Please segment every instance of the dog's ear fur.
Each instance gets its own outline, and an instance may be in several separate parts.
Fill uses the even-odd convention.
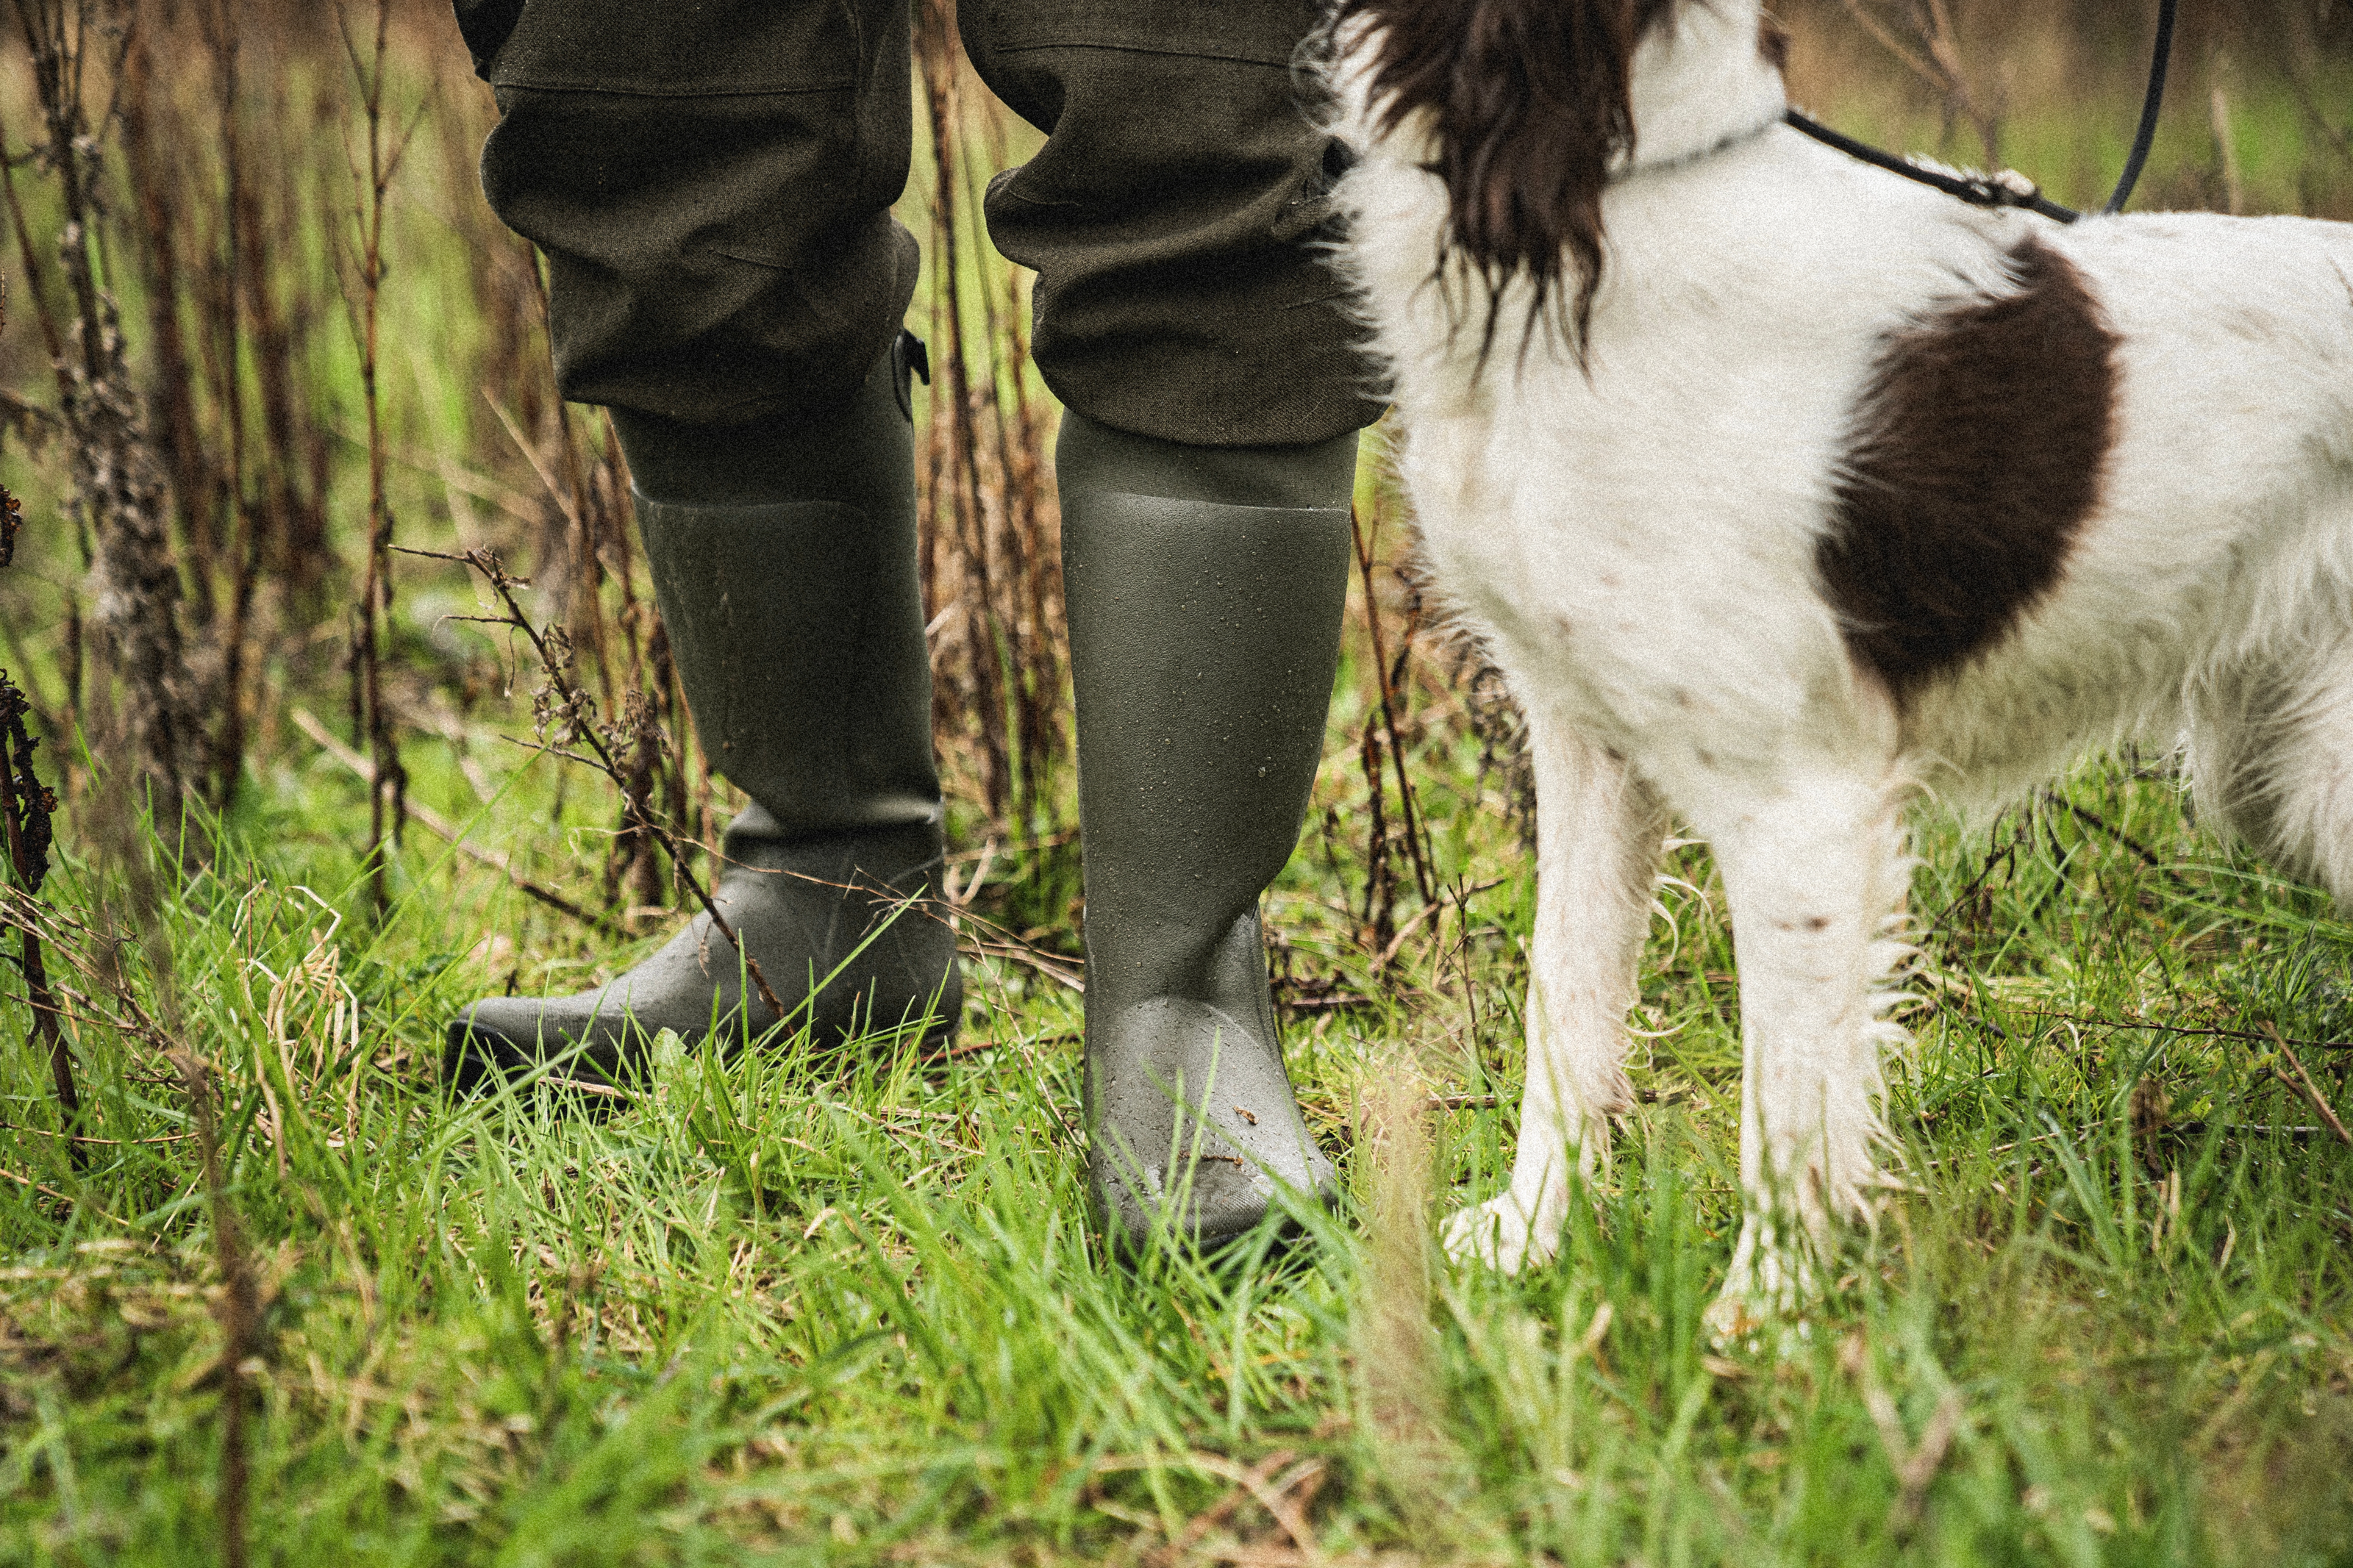
[[[1468,260],[1489,291],[1485,347],[1493,344],[1499,290],[1523,273],[1535,286],[1528,331],[1551,305],[1566,305],[1571,342],[1580,353],[1602,268],[1601,194],[1614,161],[1631,152],[1634,135],[1630,98],[1632,51],[1649,28],[1668,17],[1679,0],[1339,0],[1335,26],[1367,25],[1376,35],[1368,88],[1384,132],[1393,133],[1417,113],[1427,114],[1434,170],[1445,183],[1451,210],[1445,247]]]

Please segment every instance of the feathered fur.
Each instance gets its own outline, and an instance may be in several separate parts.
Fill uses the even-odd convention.
[[[1595,1163],[1627,1098],[1625,1021],[1666,812],[1711,841],[1733,906],[1744,1019],[1743,1172],[1750,1212],[1716,1323],[1788,1303],[1833,1217],[1867,1215],[1877,1173],[1879,1055],[1902,1036],[1885,1018],[1907,868],[1899,810],[1918,789],[1985,809],[2104,746],[2186,740],[2200,805],[2290,868],[2353,902],[2353,227],[2290,218],[2133,216],[2061,226],[2022,212],[1978,209],[1849,160],[1782,127],[1781,39],[1755,0],[1342,0],[1326,70],[1356,166],[1340,185],[1350,268],[1406,434],[1399,462],[1441,584],[1483,635],[1529,717],[1539,784],[1539,896],[1522,1135],[1510,1191],[1453,1220],[1449,1243],[1512,1268],[1556,1247],[1572,1162]],[[1465,289],[1533,322],[1564,286],[1577,302],[1568,330],[1540,328],[1516,363],[1458,331]]]

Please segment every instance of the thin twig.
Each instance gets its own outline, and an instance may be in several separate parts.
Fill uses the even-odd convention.
[[[1378,686],[1381,721],[1388,738],[1390,763],[1398,779],[1400,808],[1409,855],[1415,870],[1418,888],[1425,906],[1437,902],[1435,880],[1422,837],[1418,804],[1408,771],[1398,718],[1395,675],[1388,657],[1383,623],[1375,589],[1373,544],[1353,503],[1350,509],[1353,546],[1366,597],[1367,624]]]
[[[2137,1019],[2115,1018],[2021,1007],[2012,1010],[2020,1015],[2083,1026],[2087,1025],[2116,1028],[2167,1032],[2193,1037],[2211,1037],[2259,1043],[2284,1038],[2268,1023],[2263,1033],[2205,1026],[2196,1026]],[[2353,1042],[2287,1038],[2284,1043],[2312,1048],[2337,1051],[2353,1049]]]
[[[2324,1097],[2302,1063],[2275,1028],[2267,1026],[2273,1042],[2295,1070],[2296,1078],[2292,1080],[2274,1068],[2274,1075],[2306,1097],[2340,1142],[2353,1148],[2353,1138],[2328,1102]]]
[[[1372,973],[1377,976],[1396,959],[1408,939],[1425,921],[1447,906],[1444,901],[1427,903],[1401,926],[1386,948],[1376,958],[1371,967]],[[1498,878],[1476,884],[1462,890],[1453,903],[1459,909],[1466,907],[1470,898],[1501,885],[1504,879]]]
[[[1235,1482],[1222,1498],[1188,1521],[1176,1534],[1144,1560],[1156,1568],[1171,1568],[1187,1558],[1208,1533],[1223,1523],[1244,1503],[1255,1500],[1261,1490],[1284,1499],[1304,1483],[1319,1479],[1324,1469],[1324,1460],[1310,1458],[1285,1471],[1298,1457],[1293,1450],[1281,1449],[1264,1458],[1247,1473],[1253,1479],[1251,1485]]]
[[[993,837],[987,839],[982,847],[953,852],[944,857],[947,865],[955,866],[999,855],[1008,858],[1066,846],[1077,840],[1080,837],[1078,829],[1071,828],[1014,843],[1001,843]]]
[[[1989,1157],[2056,1139],[2063,1135],[2054,1132],[1993,1146],[1983,1152],[1983,1157]],[[1972,1156],[1955,1155],[1947,1158],[1923,1162],[1921,1169],[1935,1169]]]
[[[1996,850],[1989,843],[1986,857],[1977,873],[1964,888],[1951,899],[1919,937],[1917,945],[1926,948],[1961,906],[1985,886],[1997,866],[2009,863],[2014,868],[2014,853],[2027,836],[2024,832],[2014,833],[2010,842]]]
[[[593,752],[596,764],[622,793],[635,825],[654,839],[670,861],[675,874],[694,895],[715,930],[736,951],[761,1000],[780,1020],[789,1013],[693,869],[670,832],[628,790],[625,776],[594,722],[588,721],[589,702],[563,672],[565,660],[522,608],[512,591],[519,582],[507,574],[493,552],[480,548],[457,554],[397,547],[401,552],[464,564],[485,578],[507,609],[506,623],[520,630],[533,645],[556,700],[551,716],[560,737],[583,740]]]
[[[1320,1563],[1326,1560],[1310,1525],[1293,1502],[1256,1472],[1222,1455],[1198,1451],[1180,1454],[1106,1457],[1089,1466],[1092,1475],[1152,1470],[1161,1468],[1189,1469],[1222,1479],[1245,1489],[1290,1537],[1306,1562]],[[1295,1475],[1285,1490],[1293,1489],[1312,1472],[1303,1470]]]
[[[2157,872],[2185,894],[2195,897],[2200,890],[2163,863],[2152,850],[2097,813],[2052,791],[2043,791],[2043,797],[2048,802],[2062,806],[2080,823],[2102,833],[2131,852],[2149,868]]]
[[[539,1080],[543,1085],[607,1098],[628,1100],[633,1097],[627,1091],[611,1086],[566,1077],[548,1077]]]
[[[7,1179],[61,1203],[71,1205],[75,1201],[67,1194],[38,1182],[5,1168],[0,1168],[0,1178]]]
[[[1914,26],[1927,52],[1925,56],[1905,44],[1886,23],[1871,14],[1861,0],[1842,0],[1846,11],[1879,45],[1945,97],[1948,132],[1953,115],[1968,119],[1978,134],[1989,164],[1998,161],[1999,119],[1980,107],[1967,80],[1953,40],[1950,18],[1941,0],[1931,0],[1926,14],[1914,16]]]
[[[522,874],[505,854],[472,844],[459,826],[418,800],[404,798],[406,816],[471,858],[501,873],[519,891],[617,940],[626,935],[608,918],[586,909]],[[341,741],[322,721],[302,707],[289,710],[289,718],[322,750],[374,788],[376,775],[371,761]]]
[[[984,955],[1002,957],[1033,970],[1070,990],[1083,994],[1085,987],[1083,973],[1076,967],[1078,961],[1043,953],[1029,944],[1014,940],[993,940],[976,937],[972,945]]]
[[[1886,25],[1870,13],[1858,0],[1843,0],[1846,10],[1873,40],[1925,81],[1943,90],[1948,86],[1935,65],[1905,45]]]
[[[172,1134],[144,1139],[120,1140],[61,1133],[43,1129],[0,1121],[0,1130],[52,1139],[69,1139],[74,1143],[96,1146],[124,1147],[164,1145],[186,1141],[195,1135],[188,1133]]]

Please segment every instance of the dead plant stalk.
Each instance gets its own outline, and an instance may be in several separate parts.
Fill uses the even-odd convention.
[[[239,85],[239,31],[225,0],[215,0],[201,15],[201,26],[214,66],[218,150],[224,184],[220,268],[210,288],[213,373],[223,432],[227,543],[222,554],[231,573],[228,624],[221,647],[232,694],[241,675],[251,615],[258,590],[263,547],[261,523],[246,485],[248,436],[243,355],[251,337],[246,319],[247,292],[238,283],[251,266],[253,199],[242,132]],[[230,746],[241,744],[243,721],[233,695],[225,715]]]
[[[122,710],[105,728],[118,728],[143,772],[154,814],[176,831],[183,806],[206,760],[199,690],[183,641],[180,575],[169,544],[167,478],[148,433],[113,302],[99,283],[105,206],[100,198],[100,148],[116,107],[110,101],[93,125],[85,100],[92,47],[111,44],[103,77],[117,82],[138,20],[94,0],[16,0],[43,121],[39,160],[54,175],[63,219],[57,253],[74,318],[70,335],[44,331],[55,354],[60,419],[70,445],[77,512],[91,535],[100,676],[92,688]],[[47,310],[11,178],[8,202],[26,256],[28,280],[42,313]]]
[[[260,1294],[227,1187],[223,1167],[209,1068],[191,1052],[181,1050],[172,1054],[194,1114],[210,1210],[220,1292],[212,1309],[221,1329],[222,1451],[217,1502],[222,1559],[227,1568],[244,1568],[248,1562],[247,1519],[249,1485],[247,1431],[251,1414],[251,1392],[244,1367],[259,1352]]]
[[[1366,623],[1377,683],[1377,718],[1388,742],[1389,763],[1397,777],[1403,832],[1419,894],[1425,906],[1437,903],[1438,894],[1425,844],[1415,794],[1409,772],[1398,714],[1398,678],[1411,649],[1416,626],[1409,624],[1394,668],[1391,664],[1376,585],[1375,567],[1378,524],[1368,531],[1356,508],[1351,508],[1352,542],[1365,596]],[[1380,789],[1378,745],[1368,728],[1365,752],[1368,785],[1377,798]],[[1377,856],[1385,847],[1376,845]]]
[[[37,743],[24,725],[30,704],[0,671],[0,825],[5,825],[6,847],[16,885],[27,900],[38,895],[46,877],[55,797],[36,777],[31,759]],[[20,963],[35,1030],[49,1061],[53,1084],[70,1158],[78,1171],[88,1159],[79,1142],[83,1117],[69,1049],[58,1023],[58,1005],[47,984],[42,944],[35,921],[27,920],[19,924]],[[0,490],[0,504],[13,515],[16,500]]]
[[[37,743],[25,727],[31,702],[0,670],[0,827],[5,827],[6,851],[16,884],[28,900],[37,896],[46,879],[56,799],[34,773],[33,754]],[[81,1130],[80,1106],[70,1054],[57,1023],[57,1005],[47,984],[40,938],[34,923],[28,920],[20,929],[20,962],[36,1032],[48,1058],[70,1158],[79,1171],[86,1159],[79,1140]],[[21,527],[21,506],[16,497],[0,488],[0,568],[12,564]],[[5,290],[0,290],[0,324],[5,324]]]
[[[933,403],[934,456],[932,499],[935,539],[941,521],[950,520],[961,544],[962,566],[969,580],[959,598],[973,706],[982,748],[983,795],[992,820],[1004,821],[1010,799],[1010,764],[1003,664],[1006,642],[997,593],[985,494],[978,472],[979,432],[974,411],[975,393],[965,352],[956,172],[961,113],[955,23],[949,0],[928,0],[919,10],[915,43],[924,87],[934,166],[932,215],[934,241],[935,335],[941,339],[940,386]],[[942,484],[952,486],[952,500],[942,505]],[[934,590],[946,598],[944,584]]]
[[[634,826],[652,838],[670,862],[674,874],[691,892],[715,929],[737,952],[759,997],[780,1019],[789,1013],[719,909],[673,836],[629,790],[627,773],[614,754],[613,743],[593,721],[593,700],[577,689],[565,671],[570,659],[522,610],[513,590],[530,584],[507,574],[492,551],[479,548],[459,554],[396,547],[399,552],[464,564],[487,581],[505,609],[504,616],[459,618],[510,626],[522,633],[536,653],[554,700],[543,708],[557,734],[549,749],[577,759],[579,753],[560,749],[575,738],[590,747],[590,760],[622,794]]]
[[[1960,58],[1956,31],[1947,0],[1909,0],[1905,7],[1918,47],[1908,47],[1886,20],[1875,15],[1862,0],[1843,0],[1844,7],[1861,27],[1885,50],[1938,92],[1943,99],[1947,134],[1955,119],[1966,120],[1978,137],[1988,168],[2000,165],[2000,112],[1999,107],[1989,109],[1970,84]]]
[[[368,863],[371,895],[379,913],[389,906],[387,840],[396,847],[406,819],[406,774],[383,695],[384,643],[394,600],[389,562],[396,525],[385,487],[386,452],[379,381],[380,313],[386,196],[415,125],[387,144],[384,101],[391,0],[375,0],[371,49],[364,58],[346,9],[339,5],[336,19],[355,85],[364,130],[364,175],[353,157],[355,266],[359,286],[353,327],[359,346],[367,440],[369,489],[367,556],[353,635],[350,700],[355,742],[367,745],[373,765]]]

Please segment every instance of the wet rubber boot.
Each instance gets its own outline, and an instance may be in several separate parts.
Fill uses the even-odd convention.
[[[954,1037],[962,1005],[953,932],[932,900],[943,885],[942,803],[931,744],[931,684],[919,586],[911,429],[904,409],[904,355],[896,353],[878,365],[849,406],[833,418],[754,431],[701,429],[640,416],[614,415],[635,482],[638,518],[676,666],[711,765],[754,800],[726,830],[712,892],[786,1011],[782,1019],[759,998],[732,945],[702,912],[670,943],[603,987],[555,999],[494,998],[475,1004],[448,1027],[446,1079],[460,1090],[568,1053],[565,1076],[610,1077],[659,1030],[744,1043],[808,1026],[821,1045],[897,1031],[937,1044]]]
[[[1261,935],[1260,899],[1293,851],[1320,757],[1351,556],[1350,511],[1356,437],[1293,448],[1199,449],[1134,437],[1066,412],[1057,451],[1066,597],[1075,689],[1086,903],[1085,1074],[1091,1184],[1099,1216],[1116,1247],[1135,1247],[1161,1223],[1211,1247],[1254,1227],[1268,1212],[1278,1183],[1330,1201],[1335,1173],[1303,1123],[1283,1062]]]

